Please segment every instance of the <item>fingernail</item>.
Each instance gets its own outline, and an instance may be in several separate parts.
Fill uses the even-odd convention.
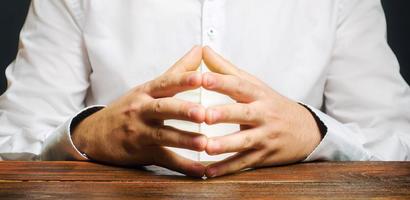
[[[210,139],[212,140],[209,140],[207,145],[208,147],[209,154],[214,154],[218,153],[221,147],[220,143],[217,141]]]
[[[196,74],[193,74],[188,77],[188,83],[191,87],[192,86],[196,85],[197,79],[198,74],[194,73]]]
[[[207,142],[205,137],[201,136],[195,138],[194,137],[193,142],[195,146],[197,151],[204,151],[205,148],[207,144],[206,144]]]
[[[191,167],[189,174],[190,175],[194,177],[202,178],[204,175],[206,170],[205,166],[200,164],[201,163],[195,163],[197,164],[193,164]]]
[[[203,173],[200,175],[203,175],[205,170],[205,166],[203,164],[199,163],[195,163],[193,166],[193,167],[196,171],[200,171]]]
[[[214,86],[215,82],[214,76],[213,78],[212,75],[208,74],[206,76],[205,74],[204,81],[204,86],[208,88],[212,88],[210,87]]]
[[[216,168],[209,168],[206,173],[207,177],[212,178],[216,176],[217,170]]]
[[[211,124],[215,122],[219,119],[220,115],[220,113],[218,111],[214,110],[209,110],[208,113],[209,111],[209,116],[210,118],[209,123]]]
[[[190,118],[194,118],[196,114],[197,115],[199,112],[199,108],[195,107],[196,108],[191,108],[188,112],[188,117]]]

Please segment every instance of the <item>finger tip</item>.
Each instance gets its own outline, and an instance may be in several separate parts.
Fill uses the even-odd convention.
[[[213,122],[207,119],[204,120],[205,124],[209,125],[213,125]]]
[[[202,53],[203,49],[202,47],[198,45],[194,45],[191,49],[185,56],[185,57],[189,57],[193,58],[194,57],[198,57],[199,54],[202,58]]]
[[[191,50],[192,51],[202,51],[203,49],[201,45],[197,45],[197,44],[193,46]]]
[[[202,85],[202,76],[199,72],[195,72],[189,76],[188,81],[187,81],[189,86],[194,87],[198,87]]]
[[[207,147],[208,139],[207,140],[206,136],[202,135],[200,136],[199,136],[195,138],[194,138],[193,142],[194,146],[194,149],[197,151],[205,151],[206,147]]]
[[[207,109],[205,112],[205,120],[204,120],[206,124],[211,125],[216,124],[220,116],[220,113],[212,109]]]
[[[212,125],[213,123],[213,119],[212,112],[207,110],[205,114],[205,117],[204,122],[209,125]]]
[[[207,154],[211,155],[215,155],[219,154],[220,148],[220,144],[217,142],[211,139],[210,138],[207,142],[207,144],[205,150]]]
[[[200,163],[195,163],[193,164],[192,164],[189,170],[186,174],[189,176],[194,177],[201,178],[205,175],[206,171],[206,167]]]
[[[209,178],[213,178],[217,176],[217,169],[213,167],[210,167],[206,169],[204,175],[205,173],[205,176]]]
[[[203,46],[202,50],[203,48],[203,52],[210,51],[212,51],[212,48],[208,45],[204,45],[206,46]]]
[[[205,120],[205,109],[201,106],[199,105],[195,107],[190,109],[188,112],[188,118],[192,121],[196,123],[203,123]]]
[[[207,149],[206,150],[205,152],[209,155],[212,156],[218,155],[218,154],[214,152]]]
[[[209,58],[210,54],[211,56],[212,50],[209,46],[204,46],[202,49],[202,54],[203,60],[205,63],[206,64],[207,64],[210,57]]]
[[[203,123],[205,121],[206,117],[205,114],[206,116],[206,110],[202,107],[201,106],[198,110],[198,112],[196,118],[196,122],[199,123]]]
[[[218,153],[213,150],[211,150],[207,148],[206,149],[205,151],[208,155],[213,156],[218,155]]]
[[[215,84],[215,79],[212,73],[208,72],[202,75],[202,86],[206,89],[212,89]]]
[[[203,48],[201,46],[197,45],[195,45],[191,50],[188,57],[191,59],[190,62],[192,66],[193,67],[189,69],[191,70],[196,70],[200,65],[202,60],[203,54]]]

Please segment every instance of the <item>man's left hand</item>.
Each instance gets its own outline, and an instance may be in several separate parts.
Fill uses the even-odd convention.
[[[207,108],[205,122],[210,125],[221,123],[227,123],[240,124],[241,130],[237,132],[225,136],[210,138],[206,148],[206,152],[211,155],[216,155],[226,153],[235,152],[236,154],[222,161],[214,163],[208,166],[206,172],[206,177],[214,177],[236,172],[244,169],[287,164],[298,162],[304,160],[315,148],[321,142],[321,136],[320,131],[312,114],[303,106],[281,95],[264,83],[248,73],[241,70],[223,58],[208,47],[204,47],[203,52],[203,60],[211,72],[203,74],[203,88],[227,95],[237,101],[237,103],[215,106]]]

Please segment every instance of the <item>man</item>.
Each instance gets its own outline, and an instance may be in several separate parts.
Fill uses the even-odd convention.
[[[0,99],[0,155],[3,160],[90,160],[120,165],[158,165],[190,175],[214,177],[236,172],[244,169],[320,160],[409,160],[410,148],[410,90],[400,75],[397,60],[386,43],[384,15],[379,0],[319,0],[314,3],[301,0],[258,1],[240,0],[179,0],[175,1],[145,0],[112,1],[96,0],[85,1],[75,0],[44,1],[34,0],[21,35],[18,57],[6,70],[9,86]],[[217,161],[206,167],[198,161]]]

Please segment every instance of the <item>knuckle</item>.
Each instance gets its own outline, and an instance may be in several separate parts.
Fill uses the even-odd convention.
[[[249,77],[250,75],[250,74],[241,69],[237,67],[235,69],[235,73],[239,75],[237,76],[244,77]]]
[[[269,154],[264,152],[264,153],[260,155],[260,159],[258,159],[258,160],[255,164],[256,166],[254,167],[259,167],[264,166],[267,162],[268,164]]]
[[[188,76],[189,78],[190,74],[189,74],[185,74],[185,75],[178,77],[176,81],[179,87],[184,87],[189,84]]]
[[[266,112],[264,112],[264,120],[271,123],[273,122],[277,122],[278,120],[278,116],[277,112],[275,108],[269,107],[269,109],[266,109]]]
[[[244,91],[244,82],[238,78],[236,77],[232,80],[234,80],[233,82],[235,83],[236,87],[234,87],[234,94],[237,96],[243,96],[244,92],[243,89]]]
[[[139,116],[143,118],[143,119],[147,117],[147,116],[144,117],[145,114],[150,114],[148,115],[152,114],[155,102],[151,100],[151,101],[142,102],[140,107],[140,111]]]
[[[243,143],[242,146],[246,149],[248,149],[252,147],[253,145],[253,138],[249,135],[245,135],[243,139]]]
[[[177,143],[177,145],[183,145],[185,141],[184,142],[184,138],[180,137],[177,136],[175,139]]]
[[[139,100],[135,100],[131,101],[128,105],[128,106],[127,110],[133,112],[137,113],[141,111],[142,104],[143,103],[139,102]]]
[[[137,87],[135,91],[137,93],[144,93],[148,94],[154,91],[155,89],[156,91],[156,87],[155,86],[157,82],[157,80],[151,80]]]
[[[250,166],[252,164],[246,159],[240,159],[239,163],[239,167],[240,169],[244,169]]]
[[[158,142],[163,140],[163,136],[162,131],[160,127],[154,127],[152,133],[152,135],[151,135],[155,142],[156,141]]]
[[[247,122],[248,121],[254,121],[255,118],[253,110],[250,106],[243,106],[243,112],[245,116],[244,116]]]
[[[158,85],[157,86],[159,90],[163,90],[167,88],[168,84],[168,79],[166,78],[160,78],[158,82]]]
[[[189,145],[189,140],[186,140],[188,139],[180,135],[179,135],[177,136],[176,137],[176,141],[178,146],[184,147],[188,147]]]
[[[127,138],[128,138],[132,135],[137,132],[137,127],[136,129],[135,125],[128,123],[122,125],[122,130],[126,137]]]
[[[268,125],[267,133],[268,131],[267,137],[267,141],[274,141],[274,140],[278,139],[279,135],[280,135],[280,131],[277,125],[270,125],[269,127]]]
[[[130,114],[133,113],[139,113],[141,109],[141,107],[140,103],[136,102],[131,102],[128,106],[126,110],[126,113]]]
[[[143,84],[138,86],[137,86],[131,89],[131,93],[137,94],[144,93],[146,90],[147,92],[147,84]]]
[[[178,114],[182,116],[187,116],[188,118],[189,114],[189,109],[193,106],[189,103],[183,102],[179,105]]]
[[[260,98],[262,98],[266,96],[266,91],[263,89],[254,89],[256,90],[252,90],[253,94],[253,96]]]
[[[244,109],[246,116],[249,116],[247,117],[251,119],[253,114],[252,110],[249,106],[245,106]]]
[[[258,149],[259,150],[264,149],[270,147],[264,143],[266,143],[264,139],[263,141],[254,142],[256,143],[253,145],[254,149]]]
[[[154,113],[161,113],[163,109],[164,105],[164,104],[163,100],[159,99],[160,100],[156,100],[153,104],[152,111]]]

